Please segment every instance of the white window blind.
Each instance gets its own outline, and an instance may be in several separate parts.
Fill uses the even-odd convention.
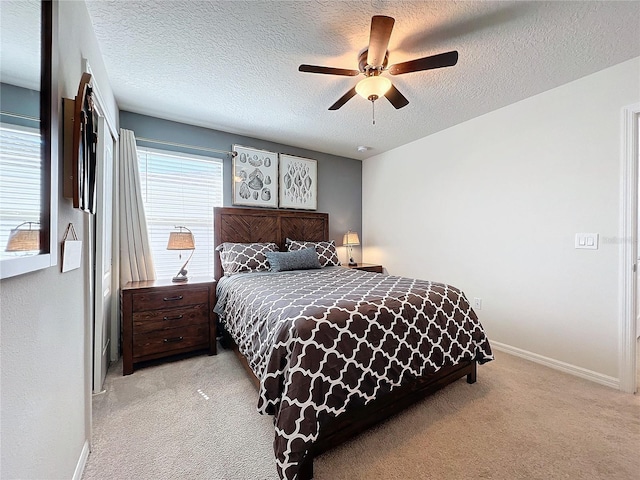
[[[40,222],[41,194],[41,171],[42,167],[41,152],[41,137],[38,129],[4,123],[0,123],[0,143],[2,147],[0,151],[0,258],[6,258],[25,254],[25,252],[5,252],[10,231],[24,222]]]
[[[187,267],[188,276],[213,276],[214,245],[213,240],[213,208],[223,204],[223,163],[221,159],[147,148],[137,146],[143,199],[148,226],[151,246],[158,279],[173,277],[192,252],[188,251],[181,252],[166,249],[170,232],[177,226],[184,226],[192,231],[195,239],[195,250],[192,258]]]

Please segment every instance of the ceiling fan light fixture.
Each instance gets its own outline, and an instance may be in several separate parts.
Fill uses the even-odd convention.
[[[368,100],[375,100],[383,96],[388,92],[392,85],[392,83],[388,78],[377,75],[367,77],[358,83],[355,88],[357,93],[364,98]]]

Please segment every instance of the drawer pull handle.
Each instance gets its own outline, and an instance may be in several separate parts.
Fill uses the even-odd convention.
[[[179,337],[169,338],[165,338],[164,341],[164,343],[172,343],[179,342],[183,340],[183,337],[181,336]]]
[[[164,321],[173,320],[178,320],[183,318],[183,315],[181,314],[176,316],[171,317],[165,316],[163,318]]]
[[[183,296],[181,295],[176,295],[178,296],[170,297],[164,297],[163,300],[166,301],[175,301],[183,299]]]

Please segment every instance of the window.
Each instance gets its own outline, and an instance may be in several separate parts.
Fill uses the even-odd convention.
[[[166,250],[169,234],[177,226],[184,226],[192,230],[195,240],[195,250],[187,268],[189,276],[213,276],[214,245],[213,240],[213,207],[223,206],[223,163],[221,159],[198,156],[188,154],[137,147],[142,194],[148,226],[151,246],[158,278],[173,277],[191,253],[190,251],[179,252],[174,250]]]
[[[39,222],[41,206],[41,177],[42,171],[40,130],[33,128],[3,123],[0,126],[0,144],[2,144],[0,164],[0,254],[3,259],[33,253],[24,251],[12,252],[5,252],[10,231],[25,222]],[[20,228],[29,228],[24,226]]]

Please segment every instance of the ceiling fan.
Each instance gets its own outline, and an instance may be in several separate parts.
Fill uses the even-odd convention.
[[[395,64],[387,68],[389,53],[387,49],[392,30],[395,22],[394,18],[386,16],[372,16],[370,38],[368,48],[361,53],[358,60],[358,70],[354,70],[304,64],[300,65],[298,70],[302,72],[346,76],[356,76],[364,73],[365,78],[328,108],[335,111],[340,108],[350,99],[357,94],[373,102],[384,95],[397,110],[405,106],[410,102],[398,90],[387,77],[380,75],[386,70],[392,75],[398,75],[420,71],[452,66],[456,64],[458,59],[458,51],[453,51],[425,57]]]

